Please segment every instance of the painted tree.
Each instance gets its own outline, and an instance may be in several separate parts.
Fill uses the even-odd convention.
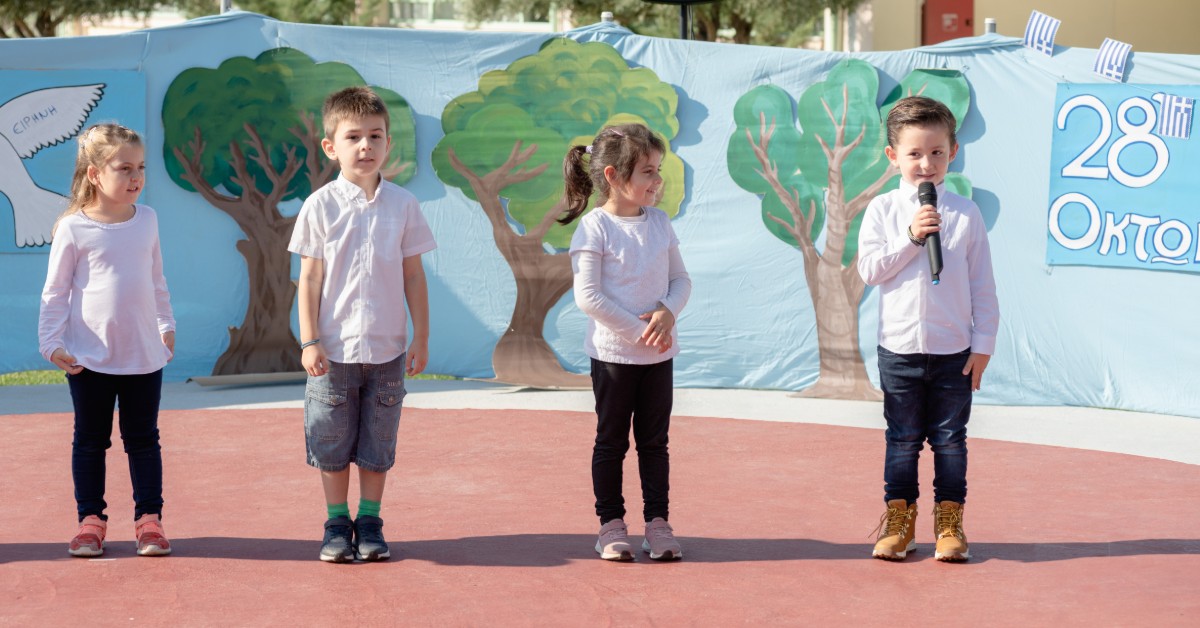
[[[858,343],[858,308],[866,287],[856,269],[858,232],[865,208],[874,196],[898,186],[898,173],[882,153],[886,143],[885,117],[899,98],[910,95],[924,95],[942,101],[953,111],[960,126],[970,104],[969,86],[958,71],[920,70],[911,73],[878,105],[878,74],[874,67],[860,60],[846,60],[835,66],[826,79],[807,88],[794,109],[791,95],[772,84],[756,87],[738,99],[734,114],[736,127],[727,150],[730,173],[739,186],[760,196],[764,224],[774,236],[797,248],[802,253],[805,280],[816,311],[820,367],[818,382],[801,393],[806,396],[873,400],[881,395],[870,385]],[[949,189],[970,197],[970,183],[958,173],[946,177]],[[816,247],[824,231],[823,249]]]
[[[226,60],[217,69],[191,68],[179,74],[167,89],[162,111],[165,163],[172,180],[182,188],[199,193],[208,203],[233,218],[246,237],[236,245],[246,262],[249,278],[249,305],[241,327],[230,327],[230,345],[214,365],[213,375],[302,371],[289,316],[297,287],[291,279],[291,255],[287,250],[296,217],[282,215],[278,204],[293,199],[302,199],[337,176],[337,163],[325,158],[319,145],[324,133],[318,117],[325,97],[337,88],[366,84],[354,68],[340,63],[316,63],[303,53],[289,47],[265,51],[256,58],[237,57]],[[383,170],[384,177],[401,184],[414,174],[415,124],[408,102],[392,91],[374,88],[388,105],[391,122],[392,160]]]
[[[631,69],[613,47],[604,43],[581,43],[557,37],[546,42],[538,53],[514,61],[506,69],[488,72],[479,79],[479,89],[459,96],[446,106],[441,117],[445,136],[433,151],[432,162],[438,177],[479,203],[491,224],[496,246],[513,271],[518,293],[510,324],[492,353],[496,380],[538,386],[588,386],[588,378],[565,372],[542,335],[547,313],[572,286],[571,262],[565,253],[577,223],[561,226],[555,220],[564,213],[562,161],[569,145],[588,144],[605,125],[640,122],[657,132],[667,146],[678,131],[676,91],[647,68]],[[665,195],[659,206],[671,216],[677,215],[683,196],[683,163],[669,150],[662,163]]]

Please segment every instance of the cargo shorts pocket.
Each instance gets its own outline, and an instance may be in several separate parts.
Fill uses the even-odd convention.
[[[309,437],[324,441],[336,441],[345,437],[348,426],[348,411],[347,396],[343,393],[339,393],[310,386],[306,391],[305,406],[305,429]]]
[[[406,395],[406,391],[402,384],[395,388],[387,388],[380,390],[377,396],[377,404],[375,416],[376,421],[375,432],[379,439],[385,441],[396,441],[403,400]]]

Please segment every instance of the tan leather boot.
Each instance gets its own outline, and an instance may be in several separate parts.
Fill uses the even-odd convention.
[[[876,529],[878,533],[877,541],[872,552],[872,557],[888,560],[902,560],[906,557],[908,552],[916,549],[914,525],[917,512],[915,503],[909,506],[904,498],[887,501],[887,510],[881,517],[879,525]]]
[[[936,540],[935,559],[940,561],[955,562],[965,561],[969,559],[969,546],[963,530],[963,505],[955,502],[944,501],[936,503],[933,513],[935,522],[935,536]]]

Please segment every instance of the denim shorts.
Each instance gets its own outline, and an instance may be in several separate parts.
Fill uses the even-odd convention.
[[[397,434],[405,390],[404,382],[406,353],[392,361],[381,365],[329,362],[329,371],[320,377],[308,376],[305,394],[305,431],[308,464],[324,471],[342,471],[353,461],[362,469],[375,472],[385,472],[394,466]]]

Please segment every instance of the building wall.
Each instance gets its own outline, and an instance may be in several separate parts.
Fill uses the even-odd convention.
[[[871,49],[880,51],[903,50],[919,46],[921,38],[921,7],[924,0],[874,0],[869,3],[872,16],[873,31],[870,39]]]
[[[1057,44],[1075,47],[1098,48],[1106,36],[1131,44],[1134,51],[1200,54],[1200,38],[1197,34],[1197,26],[1200,22],[1200,3],[1195,0],[1039,0],[1035,2],[1016,0],[975,0],[976,34],[983,33],[983,17],[996,18],[1000,34],[1021,37],[1031,11],[1036,9],[1063,21],[1056,39]]]
[[[984,34],[985,17],[997,19],[999,35],[1022,37],[1031,11],[1035,9],[1061,20],[1063,24],[1058,33],[1056,43],[1070,47],[1098,48],[1106,36],[1131,44],[1135,51],[1192,54],[1200,54],[1200,35],[1196,34],[1200,21],[1200,0],[974,0],[975,35]],[[873,17],[872,50],[900,50],[919,46],[921,39],[921,10],[924,0],[871,0],[870,7]]]

